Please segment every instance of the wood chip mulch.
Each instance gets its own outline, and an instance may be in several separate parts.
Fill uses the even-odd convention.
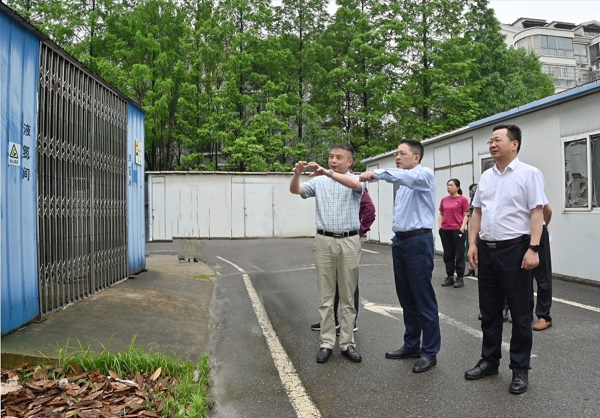
[[[35,366],[23,364],[11,369],[1,369],[1,382],[2,390],[0,415],[10,417],[57,418],[62,417],[97,418],[136,417],[160,417],[170,414],[163,414],[163,405],[160,400],[166,398],[177,383],[172,377],[162,376],[160,367],[151,375],[143,375],[138,372],[129,380],[111,371],[107,377],[98,370],[83,372],[74,365],[74,372],[63,374],[53,366]],[[22,376],[28,376],[24,384]],[[50,380],[48,376],[59,376]]]

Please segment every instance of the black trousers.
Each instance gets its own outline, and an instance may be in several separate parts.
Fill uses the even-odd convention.
[[[455,271],[458,277],[463,278],[465,271],[465,243],[467,236],[467,232],[460,232],[460,230],[447,230],[439,228],[439,232],[443,248],[443,259],[445,264],[447,277],[453,277]]]
[[[552,301],[552,273],[551,256],[549,234],[545,226],[542,232],[540,244],[541,248],[539,252],[539,265],[532,271],[533,277],[537,283],[537,302],[535,305],[535,313],[538,318],[543,318],[550,323],[552,319],[550,313]],[[530,311],[534,312],[534,305],[533,284],[530,299]]]
[[[482,349],[482,358],[497,366],[501,358],[501,351],[503,322],[502,313],[506,299],[510,308],[512,319],[512,334],[510,344],[510,368],[519,371],[527,371],[530,367],[530,361],[532,342],[531,312],[529,302],[531,294],[532,272],[521,268],[523,258],[528,249],[529,241],[525,241],[502,249],[490,249],[483,242],[478,242],[479,265],[478,283],[479,293],[479,304],[482,317],[481,325],[483,334]]]

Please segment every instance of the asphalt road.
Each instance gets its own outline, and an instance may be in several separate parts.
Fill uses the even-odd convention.
[[[318,332],[310,331],[310,324],[318,322],[316,277],[312,252],[312,238],[296,239],[238,240],[202,240],[195,243],[201,259],[217,273],[211,311],[210,349],[214,386],[210,394],[217,406],[211,414],[216,417],[289,417],[302,416],[349,417],[600,417],[600,287],[554,280],[553,328],[534,334],[533,353],[529,389],[524,395],[513,395],[508,392],[512,374],[508,366],[508,347],[511,325],[505,324],[503,357],[499,375],[476,381],[464,380],[464,371],[474,366],[480,356],[480,323],[477,319],[477,282],[468,278],[463,289],[444,288],[439,285],[445,275],[441,257],[436,257],[434,279],[439,305],[443,347],[438,356],[438,365],[428,372],[419,374],[412,373],[414,359],[390,360],[384,358],[384,352],[401,347],[404,328],[392,276],[391,246],[363,243],[359,281],[361,302],[355,339],[364,361],[353,364],[341,355],[338,346],[327,364],[316,364],[315,357],[319,347]],[[274,330],[265,337],[261,306]],[[147,250],[169,252],[169,244],[150,244]],[[279,344],[282,351],[273,353],[273,341]],[[256,291],[257,299],[252,303],[252,288]]]

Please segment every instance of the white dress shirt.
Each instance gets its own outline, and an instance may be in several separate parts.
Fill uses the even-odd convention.
[[[473,201],[473,206],[481,208],[481,226],[479,238],[486,241],[500,241],[512,239],[531,233],[530,218],[532,209],[547,203],[544,191],[544,177],[540,170],[522,162],[516,157],[501,174],[496,165],[483,173],[478,185]]]

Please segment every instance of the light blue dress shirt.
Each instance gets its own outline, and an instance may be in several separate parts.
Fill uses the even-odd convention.
[[[394,168],[378,169],[374,170],[376,180],[384,180],[399,186],[395,199],[393,223],[392,228],[393,232],[403,232],[425,228],[433,229],[434,223],[435,203],[435,182],[433,170],[429,168],[423,167],[420,164],[410,170]]]

